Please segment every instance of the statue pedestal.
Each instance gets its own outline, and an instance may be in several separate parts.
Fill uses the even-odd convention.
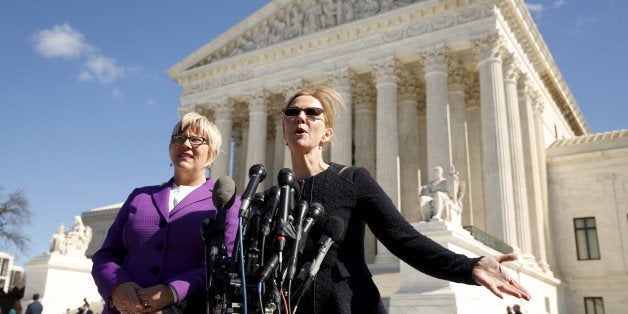
[[[527,289],[535,295],[530,303],[507,296],[503,299],[497,297],[484,287],[460,284],[434,278],[419,272],[402,261],[400,267],[400,274],[401,284],[399,290],[391,295],[389,309],[390,314],[409,313],[443,314],[448,313],[498,313],[505,312],[506,305],[519,304],[525,304],[526,313],[548,313],[544,297],[556,299],[559,280],[519,261],[504,263],[503,267]],[[418,231],[447,248],[457,253],[472,257],[501,255],[502,254],[486,246],[472,237],[470,233],[457,224],[453,224],[447,221],[431,221],[412,224]]]
[[[86,298],[95,311],[94,305],[100,303],[102,299],[98,293],[97,288],[91,275],[92,261],[83,256],[79,256],[63,255],[55,252],[41,254],[25,264],[27,271],[26,285],[23,303],[25,305],[31,303],[33,294],[39,293],[41,302],[44,307],[44,313],[65,313],[66,308],[70,308],[72,313],[76,312],[76,309],[83,304],[83,299]]]

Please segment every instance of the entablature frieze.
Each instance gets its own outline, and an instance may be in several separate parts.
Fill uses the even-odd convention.
[[[318,60],[307,60],[307,63],[326,60],[340,56],[354,60],[356,56],[351,54],[357,52],[365,53],[365,50],[376,48],[398,41],[423,34],[440,30],[441,28],[485,18],[491,16],[491,11],[484,7],[472,7],[464,9],[460,12],[452,12],[434,19],[452,19],[452,23],[438,23],[424,17],[431,15],[426,12],[420,13],[428,9],[423,6],[420,10],[395,15],[383,20],[375,20],[330,32],[314,36],[309,36],[293,41],[288,45],[268,47],[256,50],[256,54],[243,55],[231,60],[218,61],[211,65],[189,70],[184,72],[175,79],[184,86],[183,95],[193,94],[216,86],[267,75],[282,68],[291,57],[300,57],[317,49],[321,51]],[[392,27],[403,23],[398,28],[381,32],[380,27]],[[251,68],[266,69],[262,72],[251,71]],[[296,65],[289,64],[284,69],[288,69]],[[212,80],[213,77],[220,77],[220,79]],[[412,20],[421,17],[420,21]],[[261,67],[257,65],[271,65]]]

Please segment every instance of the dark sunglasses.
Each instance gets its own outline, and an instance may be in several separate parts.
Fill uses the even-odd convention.
[[[304,111],[306,115],[311,117],[314,116],[318,116],[323,113],[324,113],[324,109],[323,108],[315,107],[302,108],[296,107],[289,107],[283,109],[283,112],[286,117],[290,117],[299,115],[301,111]]]

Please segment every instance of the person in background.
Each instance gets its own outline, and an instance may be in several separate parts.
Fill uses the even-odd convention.
[[[514,314],[514,313],[511,306],[507,306],[506,311],[507,309],[507,314]]]
[[[8,312],[8,314],[22,314],[22,308],[21,304],[19,300],[15,300],[11,308]]]
[[[33,295],[33,302],[27,306],[27,308],[25,314],[41,314],[43,311],[43,305],[38,301],[40,296],[40,295],[36,293],[36,294]]]
[[[200,229],[202,220],[216,216],[216,209],[212,201],[213,180],[206,177],[205,172],[218,155],[221,144],[221,136],[216,126],[205,117],[196,113],[187,113],[173,128],[169,146],[169,154],[174,173],[170,180],[160,185],[150,186],[135,189],[121,208],[108,233],[101,249],[94,253],[92,274],[100,294],[106,303],[102,313],[152,313],[158,311],[165,313],[200,313],[205,309],[204,278],[204,252]],[[237,229],[237,218],[240,202],[237,198],[225,217],[225,242],[228,252],[232,250]]]
[[[344,106],[341,96],[330,86],[321,85],[300,91],[291,97],[283,111],[283,135],[291,154],[292,167],[303,192],[300,197],[310,203],[319,202],[325,209],[325,214],[341,218],[346,224],[344,238],[334,243],[324,259],[314,282],[298,305],[298,313],[386,313],[385,308],[365,261],[364,250],[365,224],[369,226],[378,239],[393,253],[413,267],[429,275],[442,279],[473,285],[482,285],[501,298],[506,294],[529,300],[531,295],[501,268],[501,263],[515,260],[517,255],[511,254],[495,257],[480,257],[472,258],[452,252],[420,233],[409,224],[395,207],[392,201],[366,169],[325,162],[323,158],[323,149],[329,145],[334,135],[334,123],[335,113]],[[322,228],[316,224],[309,234],[313,243],[317,243],[322,236]],[[316,256],[316,248],[306,248],[304,255]]]
[[[524,314],[521,312],[520,305],[516,304],[514,305],[513,306],[514,314]]]

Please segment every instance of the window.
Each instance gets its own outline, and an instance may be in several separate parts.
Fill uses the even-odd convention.
[[[8,263],[9,265],[9,259],[0,259],[0,276],[7,276],[8,272],[8,267],[9,269]]]
[[[584,298],[585,306],[585,313],[588,314],[605,314],[604,309],[603,298],[599,297],[586,297]]]
[[[595,219],[594,217],[589,217],[585,218],[574,218],[574,228],[576,241],[578,260],[600,260],[600,253],[598,243]]]

